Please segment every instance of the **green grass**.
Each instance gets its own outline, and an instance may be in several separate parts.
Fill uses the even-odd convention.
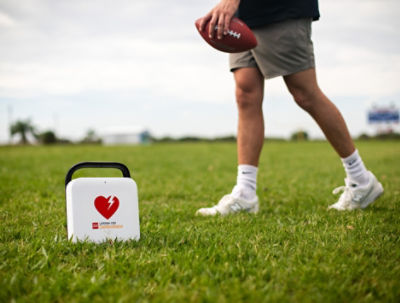
[[[326,142],[301,143],[269,142],[264,146],[259,173],[260,212],[256,215],[242,214],[227,217],[207,218],[194,216],[195,210],[200,207],[211,205],[232,188],[236,175],[236,148],[234,144],[165,144],[131,147],[73,146],[35,147],[0,147],[0,302],[44,302],[48,301],[71,302],[79,301],[112,302],[152,301],[157,302],[280,302],[284,301],[319,302],[399,302],[400,295],[400,144],[396,142],[359,142],[357,145],[367,167],[373,170],[385,187],[385,195],[367,210],[342,213],[327,210],[327,206],[336,200],[330,191],[335,187],[343,184],[344,173],[339,160]],[[139,188],[141,231],[141,241],[135,242],[94,244],[90,243],[73,244],[66,240],[64,178],[67,171],[73,164],[84,160],[121,161],[129,167]],[[107,170],[99,173],[115,176],[120,173]],[[94,170],[86,170],[82,175],[99,174]]]

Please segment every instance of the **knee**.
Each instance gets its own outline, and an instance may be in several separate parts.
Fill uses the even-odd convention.
[[[314,111],[313,110],[316,104],[317,96],[317,92],[315,91],[310,91],[299,89],[289,89],[290,92],[293,98],[297,104],[299,106],[304,110],[308,112]]]
[[[236,102],[239,110],[249,111],[260,110],[261,110],[262,106],[262,104],[263,94],[255,87],[251,85],[245,85],[241,84],[243,85],[237,85],[236,90]]]

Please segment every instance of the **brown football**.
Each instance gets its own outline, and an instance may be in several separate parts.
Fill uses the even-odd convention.
[[[195,25],[200,34],[208,44],[217,49],[224,52],[233,53],[241,52],[252,49],[257,46],[257,42],[256,38],[250,28],[242,21],[234,16],[231,21],[227,35],[223,35],[222,39],[217,39],[217,25],[214,29],[215,33],[214,38],[211,39],[208,34],[209,32],[209,21],[207,22],[205,27],[203,31],[199,31],[199,27],[201,19],[196,20]]]

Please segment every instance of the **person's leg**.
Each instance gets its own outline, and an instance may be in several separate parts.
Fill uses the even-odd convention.
[[[237,148],[238,152],[238,171],[237,182],[231,194],[226,195],[220,200],[218,204],[211,207],[198,209],[197,214],[207,216],[219,214],[224,215],[241,211],[245,211],[255,213],[258,211],[258,198],[256,194],[257,168],[264,139],[264,124],[262,106],[264,87],[264,77],[256,67],[248,67],[238,69],[234,71],[234,76],[236,87],[236,98],[239,116],[238,123]]]
[[[336,107],[322,92],[317,83],[315,69],[313,68],[284,77],[285,82],[290,92],[299,106],[309,113],[315,120],[321,128],[328,140],[342,159],[347,175],[352,181],[362,185],[367,184],[369,180],[367,171],[355,147],[344,120],[342,116]]]
[[[347,175],[345,182],[344,192],[337,203],[334,204],[330,207],[340,210],[348,210],[356,208],[365,208],[382,194],[383,190],[382,186],[371,172],[367,171],[355,147],[344,120],[341,114],[336,107],[322,92],[317,83],[315,70],[314,68],[283,77],[289,90],[297,104],[311,115],[320,127],[328,140],[341,158]]]
[[[258,68],[242,68],[235,70],[234,75],[236,90],[236,101],[238,109],[238,126],[237,141],[238,163],[237,183],[230,194],[236,198],[242,198],[246,200],[254,200],[256,196],[258,165],[260,155],[264,139],[264,124],[262,107],[264,84],[264,78]]]
[[[236,99],[238,110],[238,130],[237,139],[238,165],[245,164],[254,166],[258,166],[259,158],[263,144],[264,138],[264,122],[263,118],[262,105],[264,90],[264,77],[257,68],[240,68],[234,72],[234,76],[236,87]]]
[[[341,114],[336,107],[322,92],[317,83],[315,70],[313,68],[290,75],[284,77],[285,82],[289,90],[297,104],[311,115],[324,133],[326,137],[341,158],[345,158],[349,156],[356,150],[344,120]]]

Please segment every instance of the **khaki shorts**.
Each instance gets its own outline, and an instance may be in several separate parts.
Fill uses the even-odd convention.
[[[230,68],[231,71],[245,67],[258,67],[266,79],[275,77],[288,75],[315,67],[313,44],[311,38],[311,27],[312,19],[292,19],[258,28],[252,29],[257,39],[258,43],[257,47],[249,51],[238,53],[230,54],[229,58]]]

